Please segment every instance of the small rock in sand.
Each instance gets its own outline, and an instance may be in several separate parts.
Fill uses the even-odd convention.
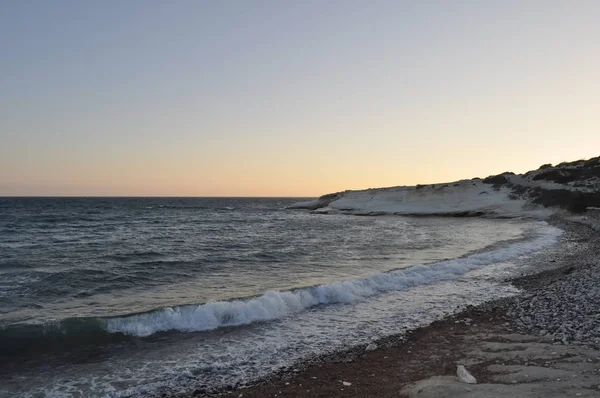
[[[457,368],[457,375],[460,381],[464,383],[471,384],[475,384],[477,383],[476,378],[473,377],[466,369],[463,365],[458,365]]]
[[[341,383],[345,386],[351,386],[352,384],[352,383],[344,381]]]

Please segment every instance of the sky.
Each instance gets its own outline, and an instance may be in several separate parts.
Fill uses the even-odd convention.
[[[133,196],[311,196],[349,189],[443,182],[510,171],[523,172],[545,164],[600,156],[600,0],[424,1],[268,1],[134,0],[124,1],[8,0],[0,2],[0,195]]]

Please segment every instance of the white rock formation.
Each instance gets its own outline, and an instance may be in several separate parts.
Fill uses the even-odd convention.
[[[505,173],[483,179],[476,178],[448,183],[370,189],[354,191],[347,191],[325,195],[314,200],[296,203],[288,208],[310,209],[318,213],[345,213],[359,215],[395,214],[400,215],[433,215],[507,217],[521,217],[546,218],[553,214],[557,207],[591,207],[600,206],[600,157],[584,161],[580,161],[553,166],[545,165],[539,169],[522,174]]]

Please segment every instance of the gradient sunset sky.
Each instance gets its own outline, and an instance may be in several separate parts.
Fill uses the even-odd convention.
[[[441,182],[511,171],[522,172],[549,163],[600,156],[600,1],[285,1],[133,1],[6,0],[0,4],[0,195],[165,195],[188,196],[312,196],[348,189]]]

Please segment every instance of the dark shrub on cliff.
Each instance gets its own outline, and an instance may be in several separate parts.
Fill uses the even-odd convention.
[[[490,184],[498,184],[500,185],[509,183],[509,181],[504,175],[500,174],[498,175],[492,176],[486,177],[488,178],[483,179],[483,183]]]
[[[599,157],[591,158],[584,162],[584,165],[587,167],[600,166],[600,155]]]
[[[534,203],[542,205],[546,207],[561,207],[575,213],[580,213],[585,211],[587,207],[596,207],[600,206],[600,192],[595,192],[591,193],[566,190],[545,190],[538,188],[534,188],[530,194]]]
[[[544,180],[551,181],[559,183],[565,183],[577,180],[578,178],[578,172],[573,172],[569,170],[563,170],[553,169],[540,173],[533,177],[533,180]]]
[[[574,181],[581,181],[596,177],[600,177],[600,166],[587,166],[583,167],[566,169],[554,169],[541,172],[532,178],[535,180],[543,180],[552,181],[558,183],[566,183]]]

